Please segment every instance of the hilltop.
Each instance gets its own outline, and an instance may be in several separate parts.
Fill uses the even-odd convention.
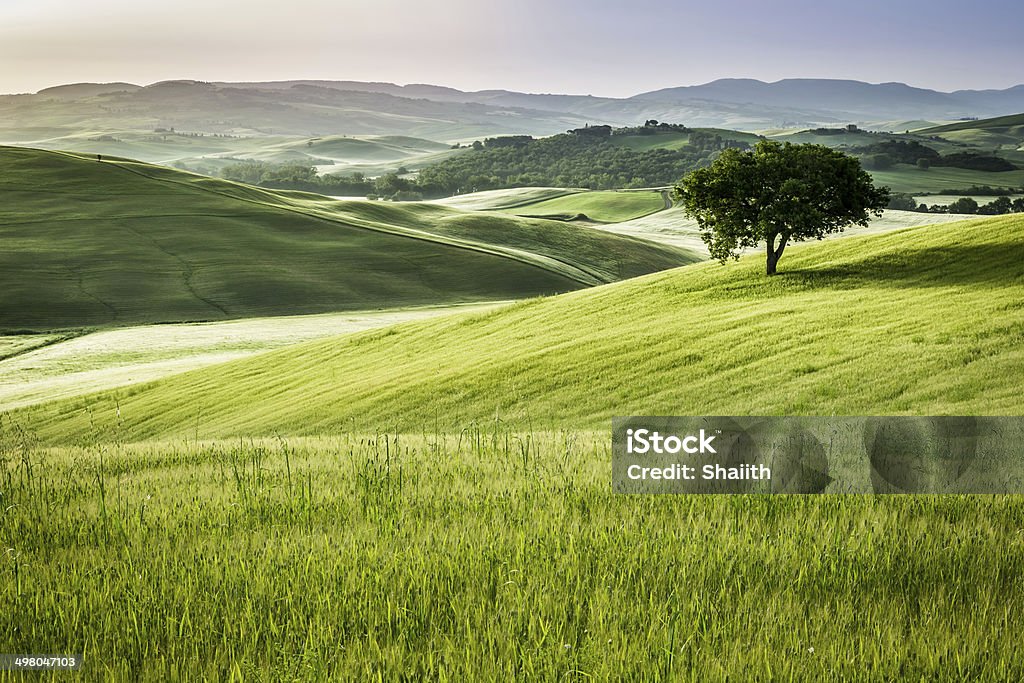
[[[170,438],[192,429],[201,410],[201,437],[330,433],[344,428],[459,429],[468,422],[494,420],[539,428],[606,428],[613,414],[1018,414],[1022,408],[1019,388],[1024,378],[1024,313],[1019,294],[1024,271],[1024,222],[1017,216],[953,223],[793,247],[779,276],[766,280],[759,254],[728,266],[703,263],[589,290],[520,303],[480,315],[455,316],[311,343],[135,387],[29,409],[16,415],[47,441],[95,440],[115,428],[123,439]]]
[[[307,193],[272,191],[118,158],[97,158],[20,148],[0,148],[0,184],[5,200],[0,209],[0,232],[5,247],[0,260],[0,328],[42,330],[69,327],[248,317],[518,298],[573,290],[692,262],[696,257],[682,250],[561,223],[468,212],[433,204],[389,204],[364,201],[343,202]]]

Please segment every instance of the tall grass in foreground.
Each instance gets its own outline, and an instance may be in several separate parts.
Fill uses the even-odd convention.
[[[55,449],[34,448],[31,436],[7,425],[0,445],[0,652],[85,653],[81,680],[725,680],[1020,680],[1024,670],[1017,648],[1024,623],[1024,500],[1017,497],[896,497],[616,496],[611,493],[609,444],[606,433],[524,433],[493,424],[452,435],[354,434],[328,438],[127,444]]]

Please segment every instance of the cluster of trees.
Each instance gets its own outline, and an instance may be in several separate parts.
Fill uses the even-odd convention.
[[[849,128],[820,128],[812,129],[808,132],[821,136],[830,136],[845,135],[849,133],[859,133],[864,132],[855,127]]]
[[[751,148],[748,142],[741,141],[724,138],[719,134],[706,131],[695,130],[690,133],[688,141],[689,146],[703,153],[707,154],[726,149],[733,149],[746,150]]]
[[[612,134],[619,135],[654,135],[662,133],[676,132],[685,133],[691,131],[687,126],[680,124],[672,124],[665,122],[660,122],[655,119],[646,120],[644,126],[627,127],[615,129]]]
[[[583,187],[593,189],[614,189],[669,185],[691,170],[707,165],[718,149],[686,147],[679,150],[635,150],[615,143],[617,136],[608,127],[593,126],[539,140],[521,136],[487,139],[472,151],[454,156],[421,170],[416,182],[417,190],[425,196],[440,196],[485,190],[529,186]]]
[[[372,199],[387,199],[399,201],[413,201],[448,195],[434,192],[427,194],[416,178],[402,176],[408,172],[405,168],[371,179],[360,173],[319,175],[315,167],[297,163],[273,164],[257,161],[245,161],[224,167],[219,173],[223,178],[269,188],[304,191],[336,196],[365,197]]]
[[[905,194],[895,194],[890,199],[888,208],[926,213],[970,214],[989,215],[1001,215],[1011,213],[1024,213],[1024,198],[1013,199],[1005,195],[999,196],[994,200],[985,204],[979,204],[973,197],[960,197],[949,205],[942,205],[936,204],[929,206],[924,203],[918,204],[913,196]]]
[[[975,185],[964,189],[947,189],[942,191],[942,194],[958,196],[991,196],[995,197],[1002,196],[1008,196],[1018,194],[1024,194],[1024,187],[1017,189],[1012,189],[1000,187],[993,187],[986,185]]]
[[[1001,215],[1011,213],[1024,213],[1024,197],[1012,200],[1008,197],[1003,196],[981,206],[974,198],[962,196],[945,208],[948,213],[959,214]],[[943,207],[929,207],[929,212],[935,212]]]
[[[940,164],[932,164],[957,168],[982,171],[997,172],[1018,170],[1017,166],[1005,159],[999,157],[969,152],[960,152],[942,156]]]
[[[917,141],[888,140],[851,150],[859,155],[866,166],[875,170],[884,170],[891,167],[896,163],[913,164],[924,170],[934,167],[951,167],[972,170],[998,172],[1016,170],[1016,166],[1004,158],[973,152],[959,152],[943,156],[936,150]]]
[[[221,177],[249,184],[280,189],[298,190],[338,196],[365,196],[377,192],[377,184],[384,177],[374,180],[370,180],[360,173],[345,175],[335,174],[319,175],[314,167],[298,163],[270,164],[259,161],[244,161],[224,167],[220,173]]]

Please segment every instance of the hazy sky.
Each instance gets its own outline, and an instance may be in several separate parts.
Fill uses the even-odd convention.
[[[874,82],[899,81],[934,89],[1000,88],[1024,82],[1024,3],[1019,0],[775,0],[723,0],[648,2],[613,0],[93,0],[0,0],[0,92],[30,92],[62,83],[126,81],[143,84],[174,78],[226,81],[306,78],[440,84],[470,90],[491,88],[622,96],[664,87],[700,83],[723,77],[749,77],[772,81],[787,77],[850,78]]]

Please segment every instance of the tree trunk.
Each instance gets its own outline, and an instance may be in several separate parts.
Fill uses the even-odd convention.
[[[788,242],[788,236],[784,235],[770,235],[767,240],[766,249],[766,274],[769,276],[775,275],[777,271],[777,264]],[[775,245],[776,237],[780,237],[778,246]]]

